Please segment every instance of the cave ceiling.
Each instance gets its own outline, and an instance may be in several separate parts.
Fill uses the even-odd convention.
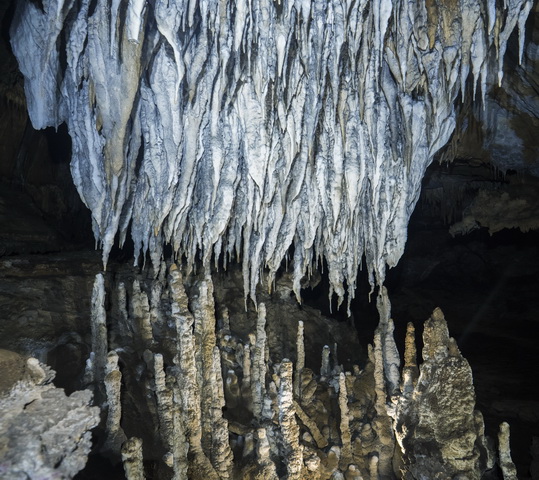
[[[270,285],[284,259],[293,254],[294,290],[299,299],[300,278],[326,262],[332,291],[341,302],[347,289],[352,299],[358,270],[363,258],[372,285],[383,283],[387,268],[397,265],[406,244],[408,221],[418,200],[425,171],[436,157],[466,156],[461,138],[472,124],[480,124],[481,138],[473,137],[494,167],[537,173],[535,136],[526,133],[535,122],[538,105],[534,78],[537,44],[526,41],[526,23],[533,1],[512,0],[497,9],[496,2],[271,2],[103,2],[48,1],[17,2],[11,25],[11,45],[24,79],[27,107],[33,126],[38,129],[66,123],[72,142],[71,174],[82,200],[91,211],[94,236],[102,248],[104,265],[116,238],[122,246],[129,234],[135,245],[135,262],[149,258],[157,266],[167,243],[192,266],[198,256],[203,263],[241,261],[246,291],[253,299],[264,268]],[[503,74],[508,56],[516,74]]]

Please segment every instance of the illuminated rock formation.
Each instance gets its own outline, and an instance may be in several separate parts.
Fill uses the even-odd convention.
[[[353,298],[358,267],[364,254],[372,284],[384,282],[386,264],[393,267],[402,255],[407,236],[407,224],[419,195],[422,176],[437,151],[446,144],[455,128],[455,101],[459,95],[486,96],[488,82],[501,81],[508,37],[518,25],[521,40],[532,1],[512,0],[499,9],[493,1],[451,3],[391,1],[269,1],[218,3],[201,0],[156,1],[151,7],[143,0],[130,2],[124,9],[118,1],[43,0],[42,5],[26,0],[18,2],[12,29],[12,46],[23,74],[30,118],[37,129],[66,122],[73,142],[72,174],[79,193],[92,212],[95,239],[102,245],[105,265],[117,233],[123,245],[129,226],[137,257],[149,254],[155,267],[160,264],[163,243],[168,243],[193,266],[198,250],[207,267],[213,253],[224,261],[234,257],[243,263],[245,292],[254,296],[262,265],[270,271],[267,280],[270,286],[290,246],[294,245],[294,292],[299,296],[300,278],[322,259],[327,262],[332,290],[342,302],[345,281]],[[469,76],[473,91],[465,90]]]
[[[12,352],[0,350],[0,364],[3,380],[0,386],[0,477],[15,480],[45,478],[71,478],[85,466],[92,444],[90,430],[99,423],[99,408],[89,406],[93,400],[90,390],[78,391],[66,396],[63,390],[55,387],[52,383],[54,372],[34,358],[26,359]]]

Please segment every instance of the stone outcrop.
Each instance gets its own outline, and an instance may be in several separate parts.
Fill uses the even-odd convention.
[[[92,395],[90,391],[78,391],[66,396],[63,390],[55,387],[52,383],[54,372],[34,358],[25,358],[10,351],[0,350],[0,369],[2,376],[0,387],[0,477],[15,480],[46,478],[56,478],[69,479],[84,468],[92,445],[91,431],[99,422],[99,408],[89,406],[92,402]]]

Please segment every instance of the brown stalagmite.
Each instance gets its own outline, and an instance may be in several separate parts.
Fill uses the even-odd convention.
[[[280,367],[279,406],[279,423],[283,437],[285,449],[284,454],[284,459],[288,473],[287,480],[300,480],[303,463],[303,456],[302,447],[299,442],[299,427],[296,421],[293,397],[293,365],[288,359],[284,359]]]
[[[206,275],[203,280],[196,282],[195,287],[198,287],[198,294],[190,294],[190,302],[194,318],[194,333],[196,353],[195,359],[197,370],[197,378],[200,388],[202,439],[202,446],[207,456],[209,456],[212,448],[212,436],[213,430],[211,408],[213,396],[213,350],[216,344],[216,337],[215,330],[216,326],[214,301],[213,296],[213,286],[210,275]]]
[[[380,322],[378,328],[380,330],[383,359],[383,369],[387,388],[387,392],[390,397],[400,394],[400,358],[398,350],[396,346],[393,333],[394,329],[393,321],[390,317],[391,310],[391,306],[388,294],[386,288],[382,286],[377,301],[377,306],[380,317]]]
[[[276,468],[274,463],[270,456],[270,448],[266,428],[259,428],[257,431],[257,438],[256,451],[260,474],[260,478],[266,480],[278,480],[279,478],[277,474]]]
[[[104,382],[108,408],[106,424],[107,437],[105,444],[104,449],[110,451],[115,454],[119,454],[122,446],[126,439],[125,435],[120,425],[121,415],[121,383],[122,375],[118,366],[118,354],[114,351],[110,351],[107,357],[107,362],[105,368],[105,375]]]
[[[183,418],[186,432],[186,436],[190,446],[190,451],[193,456],[193,461],[189,469],[193,471],[193,478],[201,478],[205,477],[209,480],[218,480],[218,476],[202,448],[201,397],[200,388],[197,379],[195,337],[193,331],[194,319],[188,308],[188,299],[183,285],[182,276],[177,266],[173,263],[169,270],[169,281],[171,300],[171,314],[176,324],[178,347],[178,354],[175,360],[179,368],[176,372],[176,378],[180,395],[180,408],[183,413]]]
[[[173,422],[172,439],[172,445],[173,467],[174,473],[173,480],[183,480],[188,478],[188,470],[189,466],[188,461],[189,444],[185,435],[185,429],[180,410],[177,405],[181,405],[181,397],[177,383],[174,376],[172,374],[167,376],[167,384],[173,392],[173,401],[174,405],[172,418]]]
[[[502,422],[500,425],[500,429],[498,434],[499,448],[499,464],[502,471],[504,480],[517,480],[517,471],[511,457],[510,440],[510,428],[508,422]]]
[[[318,447],[318,448],[322,449],[326,447],[328,443],[327,439],[323,436],[318,427],[315,421],[309,417],[306,413],[296,401],[294,401],[294,406],[296,414],[301,421],[310,432],[312,436]]]
[[[330,364],[330,348],[328,345],[324,345],[322,352],[321,369],[320,374],[323,379],[327,379],[330,375],[331,371]]]
[[[479,463],[482,430],[475,412],[475,395],[471,368],[459,351],[454,340],[450,338],[446,322],[442,312],[438,307],[424,324],[423,341],[424,345],[422,353],[423,361],[417,383],[411,392],[401,396],[396,412],[395,425],[395,432],[402,450],[403,465],[402,470],[405,479],[421,476],[435,478],[441,475],[448,478],[465,477],[471,480],[480,480],[482,473]]]
[[[369,357],[374,366],[375,408],[377,414],[372,423],[372,427],[376,432],[378,436],[378,440],[376,462],[378,474],[381,479],[392,478],[393,472],[392,462],[395,445],[395,439],[393,433],[391,418],[388,416],[386,404],[387,395],[386,391],[384,373],[384,365],[382,341],[380,329],[375,330],[374,339],[374,348],[369,347]]]
[[[144,480],[145,478],[143,463],[142,441],[140,438],[132,437],[123,444],[121,452],[124,470],[127,480]]]
[[[231,475],[233,466],[233,454],[229,442],[228,421],[223,416],[223,407],[225,407],[225,400],[222,373],[220,349],[216,345],[213,350],[212,377],[212,394],[211,413],[213,426],[212,435],[212,444],[211,457],[212,463],[220,477],[223,480],[229,479]]]
[[[253,411],[254,418],[258,420],[261,416],[266,388],[265,389],[266,366],[265,358],[266,344],[266,334],[265,330],[266,318],[266,309],[265,304],[261,303],[258,307],[258,314],[255,346],[252,359],[253,365],[251,376]]]
[[[301,377],[303,370],[305,367],[305,357],[304,334],[304,326],[303,321],[299,321],[298,323],[296,345],[296,360],[294,376],[294,394],[296,398],[301,398]]]
[[[340,433],[342,446],[341,450],[340,467],[344,471],[352,461],[352,452],[351,437],[349,417],[348,399],[348,395],[346,383],[346,375],[342,371],[339,375],[339,394],[338,398],[340,413]]]
[[[417,356],[415,338],[415,329],[413,323],[408,322],[405,340],[404,361],[405,363],[403,368],[401,385],[402,393],[406,394],[411,392],[415,386],[419,375],[419,371],[417,365]]]
[[[173,443],[173,430],[174,426],[173,421],[174,408],[173,399],[173,392],[167,388],[166,374],[164,370],[163,357],[161,354],[154,354],[154,360],[153,364],[154,368],[155,392],[157,400],[157,408],[159,419],[159,432],[164,446],[168,453],[172,453]]]
[[[135,327],[138,331],[139,336],[143,346],[143,348],[150,349],[153,343],[153,336],[151,322],[150,306],[147,294],[141,290],[140,283],[136,278],[133,282],[133,291],[131,304],[132,308],[132,320],[135,324]]]

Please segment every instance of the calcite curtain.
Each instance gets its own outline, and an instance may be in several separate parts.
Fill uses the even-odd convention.
[[[332,290],[342,301],[346,285],[352,298],[363,254],[372,284],[383,282],[387,265],[394,266],[402,255],[407,236],[407,223],[417,201],[424,172],[438,150],[447,143],[455,127],[455,105],[460,95],[486,95],[488,82],[501,81],[503,57],[510,34],[518,24],[522,51],[524,26],[532,0],[507,0],[497,9],[497,1],[367,0],[129,0],[25,0],[18,2],[11,33],[13,49],[24,77],[29,113],[35,129],[67,123],[73,146],[71,166],[74,183],[92,215],[95,238],[102,246],[105,265],[117,234],[121,245],[129,233],[134,241],[136,261],[149,256],[157,266],[167,243],[192,266],[199,255],[204,263],[242,261],[246,294],[253,296],[265,267],[270,284],[284,259],[292,255],[296,295],[303,275],[326,261]]]

